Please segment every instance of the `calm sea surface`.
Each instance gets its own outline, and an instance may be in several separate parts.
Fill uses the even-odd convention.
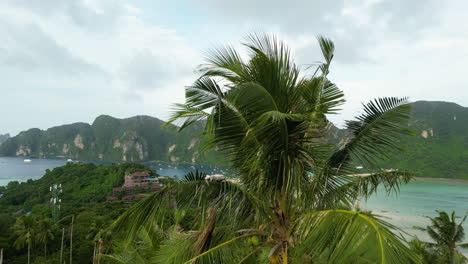
[[[419,226],[426,227],[429,223],[427,216],[435,217],[437,214],[434,210],[442,210],[448,212],[456,211],[456,216],[463,217],[468,211],[468,181],[429,179],[417,179],[401,187],[401,190],[398,196],[387,196],[382,192],[370,198],[367,202],[363,201],[360,208],[372,210],[373,213],[388,217],[389,222],[412,234],[415,234],[422,239],[428,239],[427,235],[423,232],[414,230],[413,226]],[[465,221],[464,226],[465,231],[468,235],[468,223]],[[468,253],[468,250],[463,250],[464,254]],[[468,236],[464,241],[468,243]]]
[[[52,169],[56,167],[65,165],[68,162],[64,159],[32,159],[32,161],[28,163],[24,162],[24,158],[14,157],[0,157],[0,186],[5,186],[11,181],[26,181],[29,179],[40,179],[45,173],[46,169]],[[223,174],[229,177],[229,171],[227,167],[207,165],[205,164],[175,164],[160,162],[147,162],[146,164],[162,176],[181,177],[187,173],[196,169],[212,174]],[[110,164],[113,162],[99,161],[94,161],[79,160],[83,162],[91,162],[97,164]]]
[[[360,201],[361,208],[371,210],[375,213],[388,217],[388,221],[410,233],[416,234],[422,238],[426,238],[424,234],[416,232],[412,227],[416,225],[425,227],[428,223],[426,216],[436,216],[435,210],[439,210],[450,211],[455,210],[459,216],[463,216],[468,210],[468,181],[457,181],[430,179],[417,179],[406,185],[402,186],[399,196],[387,196],[384,192],[380,192],[376,195],[367,201]],[[66,159],[32,159],[32,163],[25,163],[22,158],[12,158],[0,157],[0,186],[6,185],[10,180],[25,181],[29,179],[38,179],[44,175],[46,169],[52,169],[66,164]],[[194,166],[189,164],[176,164],[151,162],[147,164],[157,171],[160,175],[181,177],[186,173],[197,168],[210,174],[217,173],[224,174],[229,176],[229,170],[226,168],[199,164]],[[101,164],[109,164],[109,162],[94,162]],[[468,222],[464,226],[468,233]]]

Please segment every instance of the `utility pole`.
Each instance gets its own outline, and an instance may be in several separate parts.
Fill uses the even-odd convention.
[[[73,238],[73,227],[74,219],[74,215],[72,215],[71,225],[70,234],[70,260],[69,264],[72,264],[72,254]]]
[[[60,264],[64,263],[63,262],[63,252],[64,240],[65,228],[62,228],[62,237],[61,244],[60,259]]]

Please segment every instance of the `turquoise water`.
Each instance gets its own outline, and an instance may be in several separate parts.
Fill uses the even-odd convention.
[[[408,232],[412,234],[416,234],[422,238],[427,239],[426,235],[414,230],[412,226],[426,226],[429,222],[426,216],[436,216],[435,210],[442,210],[450,212],[454,209],[460,217],[468,211],[468,181],[457,181],[434,179],[417,179],[402,187],[398,196],[394,195],[388,196],[383,192],[380,192],[367,201],[360,201],[361,208],[372,210],[374,213],[388,217],[388,221]],[[12,158],[0,157],[0,186],[5,185],[11,180],[25,181],[29,179],[38,179],[44,175],[46,169],[49,169],[66,164],[66,159],[32,159],[32,163],[24,163],[23,158]],[[174,176],[181,177],[186,173],[195,169],[205,171],[210,174],[217,173],[224,174],[229,176],[229,170],[226,168],[200,164],[195,165],[187,164],[174,164],[158,162],[150,162],[145,163],[164,176]],[[110,162],[94,161],[95,163],[104,164]],[[464,226],[468,233],[468,222]]]
[[[0,186],[5,186],[11,181],[18,181],[23,182],[29,179],[40,179],[45,173],[46,169],[52,169],[56,167],[65,165],[67,163],[66,159],[34,159],[29,163],[24,163],[24,158],[16,157],[0,157]],[[204,164],[173,164],[165,162],[146,162],[145,164],[155,170],[158,174],[162,176],[181,177],[187,173],[196,169],[212,174],[222,174],[229,176],[230,173],[227,167]],[[82,161],[85,162],[91,162],[97,164],[110,164],[113,162],[101,161],[94,161]]]
[[[459,217],[463,217],[468,211],[468,181],[454,180],[430,179],[416,179],[411,182],[401,187],[401,192],[397,195],[386,196],[383,191],[370,198],[367,202],[361,202],[361,208],[371,210],[376,214],[388,217],[388,221],[409,233],[414,234],[423,239],[428,239],[427,235],[422,232],[414,230],[413,226],[419,226],[426,227],[429,223],[427,216],[433,217],[437,215],[436,210],[440,210],[448,212],[456,211],[456,213]],[[468,234],[468,223],[465,221],[464,228]],[[467,238],[464,242],[468,242]],[[464,251],[468,253],[468,249]]]

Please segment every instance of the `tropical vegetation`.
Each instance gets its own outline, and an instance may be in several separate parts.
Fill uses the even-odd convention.
[[[47,171],[41,179],[10,183],[0,189],[0,249],[4,254],[4,263],[91,263],[96,264],[119,263],[188,263],[407,263],[463,263],[464,218],[459,221],[454,213],[450,216],[443,212],[431,220],[431,225],[421,230],[426,230],[433,241],[405,240],[411,237],[374,213],[360,209],[359,202],[378,192],[398,193],[400,186],[411,179],[411,174],[401,170],[383,168],[403,164],[394,160],[408,146],[405,137],[412,134],[409,128],[426,129],[428,124],[421,124],[410,118],[412,109],[405,98],[379,98],[366,103],[362,112],[355,120],[347,121],[345,130],[339,130],[329,122],[328,117],[339,112],[345,100],[343,92],[329,78],[334,51],[333,41],[322,37],[317,38],[324,60],[314,65],[297,66],[294,62],[286,45],[271,35],[252,34],[244,44],[248,53],[241,53],[229,46],[215,49],[208,53],[207,63],[200,66],[200,77],[186,89],[186,102],[177,106],[167,125],[171,131],[178,126],[186,143],[191,141],[194,130],[203,132],[193,149],[183,145],[190,157],[209,151],[227,159],[236,178],[210,177],[203,171],[192,171],[180,179],[166,178],[162,189],[133,204],[105,201],[114,186],[121,186],[126,173],[151,169],[145,165],[133,163],[103,165],[72,163]],[[110,130],[125,133],[128,124],[135,128],[132,120],[120,121],[104,116],[91,137],[83,136],[83,153],[77,148],[70,148],[75,156],[86,153],[88,140],[92,139],[112,149],[117,138],[105,139]],[[65,144],[76,144],[68,139],[76,137],[74,126],[39,133],[54,135]],[[136,134],[148,139],[151,129],[140,131]],[[59,186],[64,192],[51,192],[50,186]],[[51,198],[59,198],[59,211]]]
[[[429,217],[430,221],[430,225],[425,228],[421,227],[414,227],[428,234],[432,241],[430,242],[424,242],[417,239],[413,240],[411,244],[415,251],[420,254],[425,263],[430,264],[441,264],[445,263],[452,264],[459,264],[468,263],[468,258],[461,253],[458,249],[468,249],[468,243],[463,243],[465,236],[463,225],[467,217],[468,213],[457,223],[455,210],[450,215],[446,212],[442,211],[436,211],[439,215],[435,217]]]
[[[468,138],[468,108],[452,103],[446,102],[424,101],[412,102],[412,112],[409,124],[409,128],[417,132],[418,136],[401,139],[401,145],[408,151],[392,157],[392,164],[384,164],[412,171],[418,176],[442,178],[455,178],[468,179]]]
[[[359,198],[365,198],[377,191],[377,186],[382,184],[387,192],[398,191],[399,185],[410,180],[410,174],[396,170],[383,170],[376,164],[389,158],[391,152],[402,150],[396,139],[412,133],[407,129],[410,107],[405,98],[379,98],[364,105],[363,114],[346,123],[348,136],[338,144],[332,144],[326,140],[331,126],[326,116],[339,113],[339,108],[345,101],[343,92],[328,78],[334,53],[334,43],[325,37],[317,38],[324,59],[309,71],[302,72],[294,62],[286,45],[273,36],[253,33],[244,44],[247,49],[247,60],[231,46],[215,49],[207,55],[207,63],[200,67],[201,76],[190,86],[186,88],[186,103],[178,105],[169,123],[177,123],[182,130],[201,121],[207,122],[204,130],[207,140],[204,149],[217,148],[226,155],[239,177],[239,183],[223,180],[205,180],[204,174],[196,173],[168,186],[132,207],[114,224],[114,228],[125,231],[131,241],[144,229],[150,230],[155,224],[163,230],[169,223],[162,221],[172,214],[167,205],[183,210],[197,208],[197,214],[190,228],[166,237],[157,249],[154,261],[158,263],[398,263],[418,262],[417,256],[408,248],[396,228],[373,214],[354,207]],[[365,166],[367,174],[357,176],[356,164]]]
[[[79,163],[68,163],[67,165],[47,171],[41,179],[24,182],[10,182],[6,187],[0,187],[0,250],[3,249],[4,263],[13,264],[36,263],[71,263],[91,263],[98,244],[102,252],[106,252],[113,246],[105,229],[130,205],[120,202],[106,202],[106,196],[112,194],[112,187],[122,185],[124,174],[135,171],[150,170],[145,165],[130,163],[114,165],[99,165]],[[49,203],[52,197],[50,186],[54,184],[61,184],[63,192],[58,196],[61,200],[60,211],[57,221],[53,218],[53,204]],[[105,239],[103,243],[99,244],[100,239]]]

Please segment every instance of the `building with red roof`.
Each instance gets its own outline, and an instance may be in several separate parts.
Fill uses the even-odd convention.
[[[140,195],[142,193],[160,190],[162,185],[157,177],[152,175],[151,171],[142,171],[140,172],[135,172],[128,174],[124,176],[124,182],[123,186],[119,187],[115,187],[112,189],[113,195],[107,197],[107,201],[115,201],[120,199],[117,197],[122,197],[122,200],[126,201],[130,201],[136,198],[144,198],[144,195]]]

